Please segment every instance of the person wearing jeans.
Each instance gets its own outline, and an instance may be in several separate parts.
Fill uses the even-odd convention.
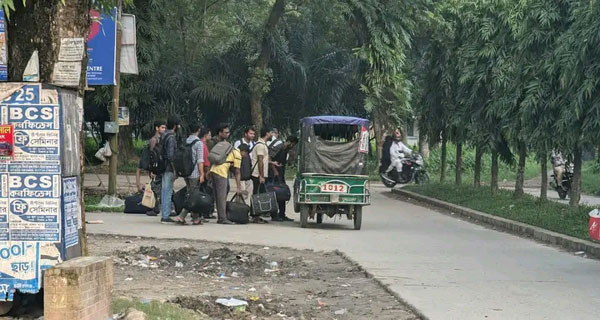
[[[174,180],[177,178],[175,173],[173,161],[174,161],[177,147],[177,141],[176,134],[180,124],[180,120],[174,116],[170,116],[167,121],[167,130],[161,138],[161,142],[160,147],[162,148],[161,152],[166,163],[166,170],[163,174],[161,196],[161,223],[172,223],[177,221],[170,218],[172,199]]]

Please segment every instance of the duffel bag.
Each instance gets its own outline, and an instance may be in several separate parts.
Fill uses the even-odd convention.
[[[240,224],[247,224],[249,221],[249,216],[250,208],[244,201],[242,197],[235,194],[231,200],[226,203],[226,213],[227,219],[235,223]]]
[[[192,189],[187,195],[185,203],[185,208],[192,212],[200,213],[208,211],[213,205],[214,201],[212,194],[207,193],[204,187],[201,187],[197,189]]]
[[[291,192],[289,187],[285,182],[277,181],[272,181],[274,182],[267,183],[266,188],[268,192],[274,192],[276,196],[278,202],[289,201],[291,198]]]
[[[259,189],[257,194],[252,195],[251,202],[252,206],[251,210],[252,212],[252,216],[269,215],[274,214],[278,212],[278,205],[276,196],[274,192],[270,192],[266,190],[265,184],[260,184],[258,188]]]
[[[144,214],[150,210],[152,210],[141,205],[141,203],[143,198],[143,194],[142,193],[138,193],[131,196],[125,198],[125,204],[124,213],[131,214]]]

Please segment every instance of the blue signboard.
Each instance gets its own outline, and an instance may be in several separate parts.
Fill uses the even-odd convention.
[[[24,293],[36,293],[40,287],[39,275],[40,243],[14,242],[0,242],[0,296],[3,301],[5,296],[7,300],[12,300],[15,288]]]
[[[87,48],[88,53],[87,80],[89,86],[100,85],[116,85],[116,79],[115,75],[116,65],[116,36],[117,30],[116,19],[117,13],[116,8],[109,12],[99,12],[95,10],[90,10],[90,17],[93,21],[88,35]]]

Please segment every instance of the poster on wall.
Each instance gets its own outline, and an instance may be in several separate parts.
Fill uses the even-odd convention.
[[[2,7],[0,7],[0,81],[8,81],[8,75],[7,66],[8,62],[7,59],[8,55],[7,50],[7,42],[6,31],[5,18],[4,11]]]
[[[15,288],[21,292],[26,293],[34,293],[38,292],[40,288],[39,273],[40,272],[39,265],[40,254],[39,253],[40,243],[12,242],[0,242],[0,297],[7,297],[8,300],[12,300]]]
[[[79,188],[77,180],[77,177],[69,177],[67,178],[63,178],[63,209],[64,241],[65,247],[68,248],[78,244],[79,212],[80,208],[79,197]]]
[[[12,160],[14,152],[14,125],[0,125],[0,161],[5,160]]]

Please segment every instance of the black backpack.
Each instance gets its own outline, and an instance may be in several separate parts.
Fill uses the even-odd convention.
[[[166,158],[166,143],[169,138],[175,134],[171,133],[166,133],[161,139],[154,149],[150,150],[148,146],[148,170],[154,174],[159,175],[163,174],[166,170],[167,163]]]
[[[201,140],[197,139],[190,143],[186,143],[180,146],[177,150],[174,161],[174,167],[176,172],[179,177],[189,177],[194,171],[196,164],[195,160],[194,162],[193,146]]]

